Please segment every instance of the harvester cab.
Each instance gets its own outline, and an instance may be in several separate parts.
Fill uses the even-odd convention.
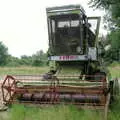
[[[94,49],[94,52],[96,49],[98,32],[99,30],[100,21],[100,17],[88,17],[85,15],[85,11],[83,9],[80,5],[76,5],[74,6],[67,6],[59,7],[47,8],[48,27],[49,35],[49,39],[50,53],[55,56],[66,55],[84,55],[88,56],[83,60],[87,60],[90,49]],[[88,21],[90,20],[97,20],[97,26],[93,33],[92,28],[91,24]],[[51,61],[52,59],[57,61],[56,57],[52,57],[51,55]],[[96,60],[95,57],[91,56],[92,61],[93,60]],[[82,60],[84,59],[79,59]]]
[[[56,69],[56,70],[60,69],[60,67],[64,68],[65,65],[70,67],[71,66],[79,66],[79,72],[80,70],[82,74],[91,74],[88,72],[89,67],[93,65],[91,64],[95,64],[93,66],[99,63],[98,60],[98,37],[100,22],[100,17],[87,17],[83,8],[79,5],[72,5],[68,6],[56,7],[48,8],[46,9],[47,15],[48,26],[49,40],[49,48],[48,52],[50,63],[54,63],[54,66],[51,67]],[[98,71],[100,70],[96,70],[96,72]],[[95,73],[95,70],[91,70],[94,71]],[[94,25],[93,23],[94,21]]]

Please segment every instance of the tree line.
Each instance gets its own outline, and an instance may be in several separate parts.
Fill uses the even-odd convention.
[[[0,66],[11,66],[9,67],[16,66],[22,66],[20,65],[27,66],[43,66],[47,65],[48,61],[47,60],[47,53],[45,53],[41,50],[38,51],[34,54],[30,56],[24,55],[23,54],[20,58],[16,57],[13,56],[8,53],[8,49],[1,41],[0,43]]]

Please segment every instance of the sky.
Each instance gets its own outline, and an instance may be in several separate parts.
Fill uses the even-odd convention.
[[[91,8],[90,9],[88,4],[89,0],[0,0],[0,41],[2,41],[8,48],[9,54],[10,54],[16,57],[20,57],[22,55],[29,55],[29,56],[35,53],[36,53],[36,51],[42,50],[45,52],[47,51],[48,47],[48,33],[47,28],[46,11],[46,7],[57,6],[73,4],[81,4],[85,10],[87,16],[103,16],[105,13],[105,11],[97,10]],[[103,34],[105,33],[105,30],[103,30],[103,26],[101,25],[100,33]]]

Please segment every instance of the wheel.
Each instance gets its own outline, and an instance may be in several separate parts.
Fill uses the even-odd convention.
[[[11,76],[7,75],[9,76],[6,76],[5,80],[3,82],[1,87],[2,91],[3,101],[9,104],[10,103],[15,92],[16,84],[15,78]]]

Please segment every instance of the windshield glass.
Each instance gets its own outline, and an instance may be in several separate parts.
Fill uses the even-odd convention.
[[[69,27],[78,27],[79,25],[79,20],[70,20],[68,21],[58,21],[58,28]]]
[[[79,15],[77,14],[72,14],[70,15],[64,15],[50,16],[51,31],[51,35],[52,45],[54,47],[54,51],[58,54],[78,54],[77,51],[78,53],[78,48],[80,45],[80,22]]]

